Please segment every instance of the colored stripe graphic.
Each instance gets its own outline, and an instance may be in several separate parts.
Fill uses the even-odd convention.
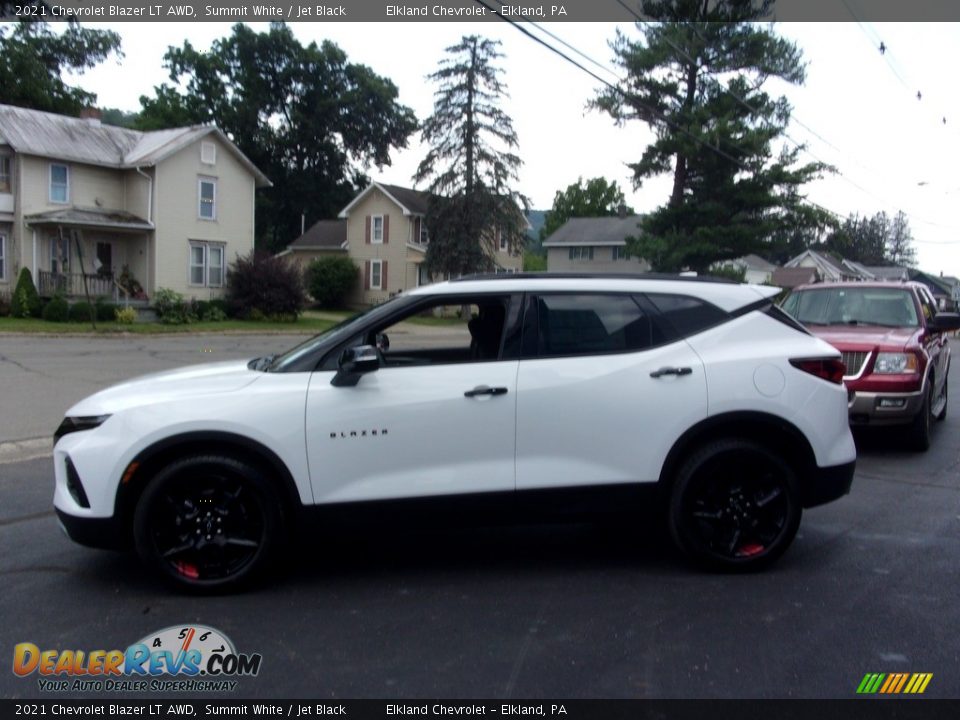
[[[857,694],[920,694],[924,693],[932,678],[932,673],[866,673],[857,688]]]

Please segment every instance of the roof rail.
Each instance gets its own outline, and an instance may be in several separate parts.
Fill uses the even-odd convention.
[[[608,279],[631,280],[664,280],[675,281],[708,282],[722,284],[739,284],[730,279],[706,275],[694,276],[664,273],[588,273],[562,272],[518,272],[516,273],[479,273],[462,276],[449,281],[453,282],[488,280],[555,279]]]

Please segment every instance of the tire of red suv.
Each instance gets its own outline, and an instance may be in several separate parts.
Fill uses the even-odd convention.
[[[934,419],[932,413],[934,396],[933,378],[930,378],[926,395],[922,406],[910,425],[908,441],[911,449],[920,452],[924,452],[928,450],[931,444],[931,427]]]
[[[137,551],[145,563],[158,569],[164,578],[178,588],[192,592],[208,592],[234,588],[250,581],[263,572],[278,543],[282,528],[281,509],[275,492],[259,470],[234,458],[216,455],[198,455],[177,460],[159,471],[151,480],[138,501],[134,515],[134,537]]]
[[[948,378],[945,378],[942,396],[943,400],[943,406],[940,412],[936,416],[936,418],[939,422],[945,420],[947,415],[948,397]],[[949,373],[949,367],[948,370]]]
[[[675,543],[696,562],[711,569],[725,571],[754,571],[770,565],[786,551],[797,533],[802,513],[798,494],[796,474],[785,460],[775,453],[752,441],[732,438],[710,442],[696,450],[680,468],[671,492],[668,516],[669,528]]]

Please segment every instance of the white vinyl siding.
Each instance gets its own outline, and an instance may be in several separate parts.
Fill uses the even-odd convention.
[[[69,183],[69,166],[63,164],[51,163],[49,170],[49,202],[57,204],[65,204],[69,203],[70,192]]]
[[[205,220],[216,220],[216,180],[213,178],[200,178],[198,182],[198,218]]]

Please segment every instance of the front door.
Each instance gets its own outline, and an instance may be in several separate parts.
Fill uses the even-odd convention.
[[[512,491],[514,487],[515,429],[517,358],[505,359],[502,340],[509,313],[518,300],[508,295],[455,298],[421,305],[381,327],[368,327],[346,345],[378,345],[381,357],[380,368],[364,375],[354,387],[331,386],[334,370],[317,370],[311,377],[306,410],[306,438],[311,481],[316,503]]]

